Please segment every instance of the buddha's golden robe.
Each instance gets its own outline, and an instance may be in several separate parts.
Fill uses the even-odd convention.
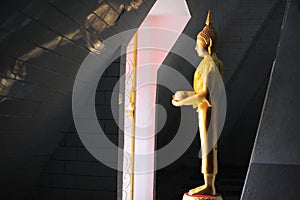
[[[217,73],[216,69],[218,69],[220,74],[223,75],[224,65],[223,67],[223,62],[219,59],[217,57],[215,53],[212,54],[214,55],[205,58],[201,61],[194,74],[194,81],[193,86],[195,93],[200,93],[202,92],[204,87],[208,87],[209,84],[208,81],[212,82],[215,80],[208,80],[211,79],[215,79],[218,77],[208,76],[211,74]],[[202,103],[208,103],[210,107],[211,106],[210,102],[203,98],[200,98],[197,103],[193,105],[194,108],[198,107]],[[208,99],[209,98],[208,96],[210,95],[207,95]]]
[[[223,75],[223,65],[222,61],[217,58],[215,54],[211,56],[207,56],[201,61],[194,74],[194,81],[193,85],[195,94],[202,94],[205,89],[207,91],[205,95],[199,95],[196,102],[192,106],[197,109],[199,120],[199,124],[201,144],[201,153],[202,163],[201,172],[204,174],[217,174],[217,141],[218,135],[220,131],[218,125],[218,113],[220,105],[219,93],[223,84],[220,74]],[[221,105],[222,107],[225,105]]]

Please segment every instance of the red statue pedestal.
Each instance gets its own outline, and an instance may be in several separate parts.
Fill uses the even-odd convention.
[[[222,196],[220,195],[191,195],[187,192],[188,193],[185,193],[182,200],[223,200]]]

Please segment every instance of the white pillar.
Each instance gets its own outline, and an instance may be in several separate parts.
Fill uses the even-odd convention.
[[[125,114],[125,126],[128,130],[128,133],[125,127],[125,137],[128,137],[132,128],[135,128],[135,156],[134,167],[135,171],[133,192],[134,200],[153,200],[154,188],[154,172],[155,168],[154,163],[155,133],[155,116],[156,94],[157,71],[182,32],[191,17],[185,0],[157,0],[138,30],[137,49],[137,61],[136,104],[136,110],[135,127],[130,127],[130,119],[128,114]],[[130,187],[124,187],[129,185],[129,178],[123,178],[123,194],[127,194],[127,198],[123,195],[123,200],[128,199],[130,192]],[[125,138],[124,145],[129,153],[131,143]],[[126,75],[130,70],[130,62],[127,62],[126,71]],[[141,154],[148,154],[148,156],[140,157]],[[131,85],[129,84],[125,86],[128,90]],[[132,50],[132,44],[128,51]]]

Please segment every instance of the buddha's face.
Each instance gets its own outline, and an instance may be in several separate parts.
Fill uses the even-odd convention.
[[[195,45],[195,50],[196,50],[198,55],[201,57],[203,57],[209,53],[203,48],[203,45],[200,40],[197,40],[196,47]]]

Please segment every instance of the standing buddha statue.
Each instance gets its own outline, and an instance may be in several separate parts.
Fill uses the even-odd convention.
[[[220,74],[223,75],[223,62],[215,56],[218,42],[218,34],[212,24],[211,13],[209,10],[206,22],[206,26],[200,31],[198,35],[195,49],[198,55],[203,58],[196,70],[194,74],[193,91],[178,91],[173,95],[172,104],[177,107],[185,105],[190,105],[197,109],[201,144],[201,160],[202,158],[201,172],[204,177],[204,185],[198,187],[190,190],[183,197],[184,200],[191,200],[210,199],[219,200],[223,198],[217,194],[215,186],[215,179],[218,171],[217,156],[217,147],[218,131],[218,122],[217,118],[218,112],[218,107],[220,99],[218,99],[221,86],[223,84]]]

